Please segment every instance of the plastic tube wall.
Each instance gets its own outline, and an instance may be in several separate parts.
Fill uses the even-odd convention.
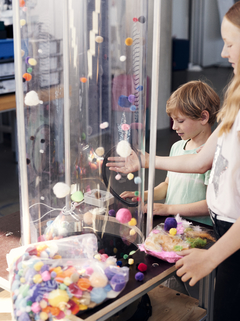
[[[19,83],[23,80],[23,86],[18,86],[18,108],[22,105],[22,116],[18,120],[18,128],[25,129],[19,136],[19,144],[24,142],[25,150],[19,147],[20,167],[20,177],[26,176],[27,183],[20,186],[22,203],[28,204],[21,208],[22,226],[26,226],[22,233],[31,235],[25,243],[47,240],[85,232],[95,232],[108,233],[121,236],[127,243],[140,243],[143,238],[143,219],[142,206],[144,186],[144,171],[140,170],[127,174],[111,171],[105,166],[108,158],[116,156],[127,157],[132,151],[145,153],[145,124],[148,88],[146,72],[147,26],[147,0],[117,1],[79,0],[15,0],[15,11],[19,18],[15,20],[15,34],[20,34],[15,44],[15,55],[21,58],[16,61],[16,78]],[[122,196],[125,191],[132,191],[128,198]],[[23,63],[24,69],[18,67]]]

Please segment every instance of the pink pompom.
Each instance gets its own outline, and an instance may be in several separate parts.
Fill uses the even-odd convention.
[[[101,254],[101,261],[104,262],[107,260],[108,256],[107,254]]]
[[[121,208],[121,210],[120,208],[116,214],[116,218],[119,222],[123,223],[127,223],[131,220],[132,216],[130,211],[129,210],[125,208]]]
[[[38,302],[34,302],[31,307],[31,309],[34,313],[38,313],[41,309],[41,308]]]
[[[48,271],[44,271],[41,275],[42,276],[42,280],[45,281],[49,281],[51,279],[51,275]]]
[[[86,269],[86,273],[87,275],[91,275],[94,271],[92,267],[87,267]]]

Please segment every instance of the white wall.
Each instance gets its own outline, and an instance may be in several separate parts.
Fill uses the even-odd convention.
[[[172,36],[177,38],[180,39],[188,39],[189,37],[188,32],[189,34],[189,0],[172,0]]]
[[[218,5],[216,0],[208,1],[205,0],[204,3],[203,21],[202,56],[202,60],[201,65],[204,67],[220,63],[224,60],[221,57],[221,52],[223,44],[223,41],[221,37],[221,23],[219,15]]]
[[[191,4],[192,8],[191,17],[192,22],[191,27],[192,36],[191,37],[191,44],[190,55],[192,63],[201,65],[203,67],[214,65],[229,65],[225,59],[221,58],[221,51],[223,44],[220,31],[222,17],[234,2],[234,0],[173,0],[172,13],[172,36],[181,39],[189,39],[189,5]]]

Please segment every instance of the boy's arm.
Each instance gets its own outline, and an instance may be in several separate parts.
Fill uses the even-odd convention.
[[[154,203],[153,210],[153,214],[156,215],[162,215],[164,216],[181,214],[179,215],[183,216],[187,216],[191,217],[198,216],[208,216],[209,214],[206,200],[196,202],[187,204],[168,204]]]
[[[168,187],[169,178],[167,176],[165,180],[165,181],[161,183],[154,188],[154,198],[155,202],[157,200],[161,200],[166,198],[167,191]],[[147,199],[146,200],[147,202]]]
[[[168,176],[165,181],[161,183],[157,186],[154,189],[154,200],[160,200],[165,198],[166,196],[168,185]],[[127,198],[131,198],[132,201],[137,201],[138,197],[136,196],[135,196],[134,192],[130,191],[125,191],[119,196],[125,199]],[[148,190],[144,191],[144,201],[147,201],[148,197]]]
[[[222,262],[231,255],[235,252],[240,249],[240,236],[239,232],[240,228],[240,218],[239,218],[226,233],[212,246],[207,250],[203,250],[197,249],[182,251],[181,254],[185,256],[176,263],[177,273],[178,276],[182,276],[182,281],[186,282],[187,280],[191,279],[189,283],[192,286],[199,280],[207,275]]]
[[[154,188],[154,200],[162,200],[162,199],[166,198],[167,191],[168,187],[168,182],[169,180],[167,176],[164,182],[162,182]],[[144,201],[147,201],[148,199],[148,190],[144,191]]]

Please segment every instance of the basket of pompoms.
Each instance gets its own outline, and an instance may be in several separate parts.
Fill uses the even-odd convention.
[[[153,228],[149,235],[143,244],[139,244],[138,246],[141,251],[169,262],[170,263],[174,263],[181,258],[181,251],[196,247],[201,248],[205,248],[208,242],[215,242],[214,237],[205,229],[198,226],[193,226],[192,223],[180,217],[179,214],[174,217],[168,217],[165,222],[160,224]]]

